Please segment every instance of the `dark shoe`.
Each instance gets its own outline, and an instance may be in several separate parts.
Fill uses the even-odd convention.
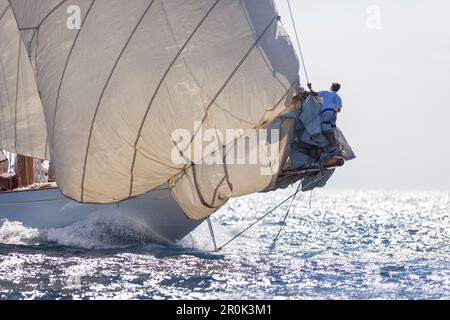
[[[342,167],[345,163],[345,159],[337,156],[329,158],[328,158],[323,161],[323,165],[325,168]]]

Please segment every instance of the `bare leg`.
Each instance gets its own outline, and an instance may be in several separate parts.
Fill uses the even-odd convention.
[[[336,137],[334,133],[332,132],[323,132],[323,134],[326,138],[329,144],[328,151],[328,153],[325,159],[323,159],[323,165],[328,168],[335,167],[343,166],[345,162],[343,158],[340,157],[339,147],[338,146]]]
[[[338,149],[338,147],[335,135],[333,132],[323,132],[323,134],[327,140],[330,145],[331,146],[337,149]]]

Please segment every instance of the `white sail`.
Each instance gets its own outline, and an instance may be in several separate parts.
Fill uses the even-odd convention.
[[[109,203],[141,195],[170,180],[174,195],[185,210],[191,212],[202,205],[191,195],[197,192],[189,176],[179,176],[186,167],[172,163],[171,155],[174,145],[171,135],[178,128],[192,129],[195,121],[202,121],[205,128],[248,130],[272,119],[286,108],[285,101],[298,77],[298,60],[278,18],[273,0],[84,0],[62,1],[44,0],[34,1],[10,0],[21,28],[35,28],[36,36],[26,35],[46,116],[51,151],[59,186],[67,196],[82,202]],[[220,193],[221,204],[231,196],[260,191],[272,178],[264,178],[264,183],[253,183],[253,172],[242,166],[233,175],[235,189]],[[223,168],[201,168],[202,180],[223,183]],[[81,29],[68,28],[67,23],[76,17],[76,11],[68,10],[70,5],[80,8]],[[208,208],[202,216],[216,209]],[[211,188],[209,182],[204,188]]]
[[[7,0],[0,0],[0,148],[15,153],[42,159],[49,159],[49,151],[47,147],[47,131],[42,106],[38,93],[33,72],[27,52],[17,25],[13,10]]]

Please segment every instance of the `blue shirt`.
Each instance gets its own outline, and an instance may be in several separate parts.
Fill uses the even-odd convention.
[[[331,109],[337,111],[337,109],[342,108],[342,100],[340,96],[335,92],[331,91],[320,91],[322,92],[318,92],[318,95],[323,98],[323,110],[326,110]]]

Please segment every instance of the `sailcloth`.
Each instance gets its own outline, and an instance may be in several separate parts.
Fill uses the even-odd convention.
[[[171,134],[179,129],[188,129],[195,138],[201,132],[195,129],[195,123],[201,123],[204,130],[212,129],[224,132],[228,129],[248,130],[267,124],[285,109],[293,88],[298,83],[299,63],[290,40],[283,28],[272,0],[36,0],[10,0],[29,53],[46,118],[49,144],[59,186],[67,196],[81,202],[110,203],[141,195],[168,182],[175,198],[191,218],[201,218],[213,212],[231,197],[261,191],[273,180],[273,176],[260,176],[259,167],[233,166],[229,171],[226,165],[204,166],[200,160],[205,156],[193,154],[190,165],[173,163],[172,154],[177,144]]]
[[[49,159],[49,151],[47,147],[47,128],[45,122],[43,110],[36,86],[34,74],[28,55],[12,9],[8,0],[0,0],[0,148],[11,152],[42,159]]]

